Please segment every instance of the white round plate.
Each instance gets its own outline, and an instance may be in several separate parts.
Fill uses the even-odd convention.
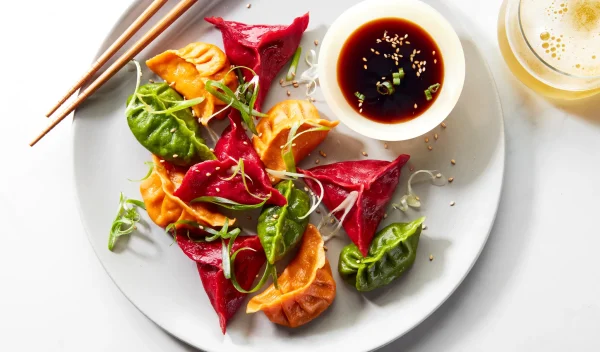
[[[349,241],[343,236],[328,242],[328,254],[338,286],[337,296],[331,307],[317,319],[303,327],[295,329],[282,328],[271,323],[262,313],[247,315],[242,308],[230,323],[225,337],[221,334],[217,317],[204,291],[194,263],[188,259],[164,232],[145,217],[147,224],[141,231],[119,241],[115,253],[107,250],[108,231],[115,215],[119,192],[123,191],[128,197],[140,199],[138,184],[126,180],[141,178],[145,173],[150,155],[135,139],[128,128],[124,114],[125,102],[135,85],[135,73],[125,68],[77,111],[74,123],[74,174],[82,221],[96,254],[115,283],[137,308],[164,329],[183,341],[207,351],[328,351],[343,349],[349,351],[373,350],[399,337],[421,322],[446,300],[462,281],[476,260],[486,241],[495,217],[502,185],[505,152],[502,114],[494,80],[482,56],[456,17],[442,3],[432,3],[454,26],[462,41],[467,67],[464,91],[455,109],[445,122],[448,128],[437,127],[426,135],[412,140],[388,143],[387,150],[383,142],[362,138],[345,126],[339,125],[319,148],[328,154],[324,159],[316,152],[300,165],[307,168],[319,157],[321,165],[343,160],[364,159],[362,152],[368,152],[369,158],[391,160],[401,153],[411,154],[411,161],[405,166],[394,200],[405,193],[409,169],[439,169],[447,177],[455,177],[454,182],[443,187],[436,187],[424,182],[417,185],[416,190],[423,203],[422,209],[405,214],[391,208],[381,226],[398,221],[408,221],[425,214],[427,229],[422,233],[416,263],[406,275],[386,287],[367,294],[360,294],[341,280],[336,271],[339,251]],[[205,41],[222,45],[221,34],[201,19],[205,16],[221,16],[227,19],[250,23],[287,24],[295,17],[311,10],[310,24],[301,42],[304,51],[317,48],[312,41],[322,39],[329,23],[356,1],[335,1],[307,0],[299,2],[254,0],[250,9],[240,1],[200,1],[137,58],[142,61],[167,49],[180,48],[193,41]],[[132,6],[105,41],[101,52],[141,13],[148,2]],[[286,89],[279,87],[277,76],[265,104],[266,108],[286,98]],[[324,117],[335,119],[318,92],[316,105]],[[295,97],[303,98],[304,88],[291,89]],[[176,2],[170,2],[158,15],[164,14]],[[144,80],[153,77],[146,68]],[[252,224],[246,224],[246,228],[253,233]],[[215,129],[220,130],[224,125],[217,123]]]

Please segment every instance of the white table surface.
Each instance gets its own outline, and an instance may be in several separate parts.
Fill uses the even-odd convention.
[[[3,79],[1,86],[3,110],[0,127],[0,148],[3,152],[3,162],[0,167],[0,213],[2,241],[0,248],[0,351],[194,351],[155,326],[123,296],[107,275],[91,249],[79,219],[72,182],[70,122],[63,123],[35,148],[28,147],[27,142],[48,123],[42,115],[89,65],[101,41],[130,1],[123,0],[85,1],[79,0],[28,1],[4,1],[0,4],[2,49],[0,57]],[[577,103],[550,103],[526,89],[510,75],[500,55],[496,39],[496,22],[501,0],[447,0],[468,16],[475,38],[491,66],[499,88],[505,114],[507,146],[505,184],[497,220],[488,243],[475,267],[451,298],[426,321],[382,351],[600,351],[600,263],[597,256],[600,240],[598,221],[600,214],[600,98]]]

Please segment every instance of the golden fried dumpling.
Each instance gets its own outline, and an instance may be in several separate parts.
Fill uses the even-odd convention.
[[[154,168],[150,176],[141,183],[140,190],[147,212],[152,220],[160,227],[165,227],[180,220],[189,220],[213,227],[222,227],[225,221],[225,216],[210,209],[203,203],[187,204],[177,197],[173,195],[174,191],[180,184],[186,172],[166,162],[161,163],[159,158],[153,155]],[[234,221],[230,219],[230,224]]]
[[[325,139],[330,130],[316,131],[308,132],[300,135],[303,131],[320,126],[331,129],[338,125],[339,121],[331,121],[319,118],[319,113],[315,106],[310,102],[305,100],[286,100],[277,104],[269,110],[268,117],[262,118],[256,126],[259,135],[253,137],[253,145],[266,167],[275,170],[285,170],[285,164],[281,154],[282,150],[281,147],[287,143],[290,130],[296,123],[300,125],[293,142],[292,149],[296,163],[299,163],[303,159]]]
[[[325,255],[323,240],[315,225],[309,224],[303,236],[302,243],[297,255],[278,278],[279,291],[272,284],[265,291],[250,300],[247,307],[247,313],[252,313],[262,310],[272,322],[289,327],[297,327],[307,323],[318,316],[330,306],[336,296],[336,284],[333,278],[330,265]]]
[[[209,117],[215,113],[216,107],[226,105],[221,101],[217,99],[205,90],[205,81],[210,80],[220,81],[235,91],[238,83],[236,76],[233,72],[229,72],[231,68],[230,63],[223,51],[215,45],[196,41],[179,50],[168,50],[146,61],[147,66],[160,77],[171,84],[173,88],[187,99],[202,97],[206,98],[203,102],[193,107],[196,116],[201,119],[202,124],[206,125],[210,119]]]

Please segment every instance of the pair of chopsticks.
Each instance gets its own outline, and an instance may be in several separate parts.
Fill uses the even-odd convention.
[[[58,114],[54,121],[31,142],[29,146],[33,146],[39,141],[84,101],[96,91],[107,81],[138,54],[149,44],[182,15],[193,5],[198,1],[196,0],[182,0],[178,4],[117,60],[108,68],[78,96],[76,100]],[[127,29],[100,57],[84,75],[59,101],[45,116],[49,117],[76,91],[80,88],[151,18],[168,0],[154,0],[151,4]]]

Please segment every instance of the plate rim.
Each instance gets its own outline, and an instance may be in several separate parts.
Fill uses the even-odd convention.
[[[370,344],[368,351],[374,351],[390,344],[409,333],[439,309],[455,292],[462,284],[478,260],[483,250],[486,246],[497,217],[505,182],[506,166],[506,139],[504,115],[504,110],[500,96],[497,81],[493,74],[488,61],[478,45],[473,45],[477,54],[481,57],[487,72],[493,83],[494,92],[493,96],[500,116],[499,136],[498,147],[500,154],[499,166],[501,169],[500,184],[495,195],[495,209],[485,235],[483,242],[467,269],[451,290],[434,306],[408,329],[404,331],[395,332],[391,338]],[[117,283],[105,265],[92,241],[91,233],[84,219],[82,206],[77,186],[75,149],[76,143],[76,135],[75,128],[79,108],[73,112],[73,119],[71,125],[71,152],[71,177],[79,220],[86,234],[87,239],[103,269],[116,287],[134,307],[148,319],[162,330],[185,344],[194,348],[201,348],[187,341],[176,333],[169,330],[145,313]],[[114,35],[115,31],[129,14],[144,2],[139,0],[130,0],[129,4],[117,18],[104,36],[104,40],[100,43],[91,63],[95,62],[99,56],[103,53],[109,39]],[[470,32],[466,30],[463,38],[469,39],[475,44],[473,36]],[[468,26],[461,22],[460,26],[466,29]]]

